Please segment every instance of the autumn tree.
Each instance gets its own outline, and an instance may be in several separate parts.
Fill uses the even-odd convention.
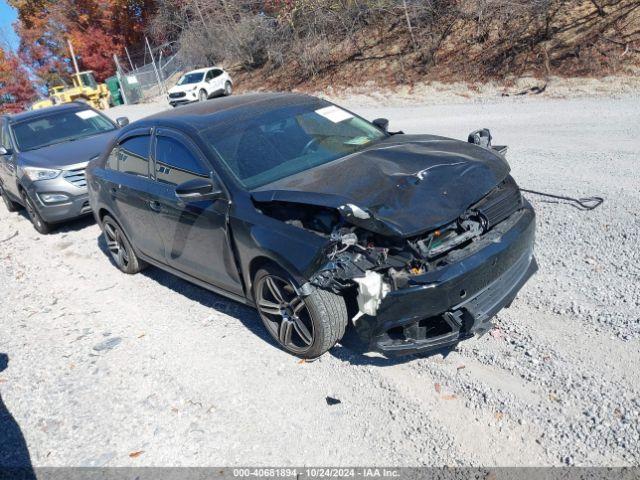
[[[24,110],[29,103],[35,99],[37,95],[27,71],[22,65],[18,57],[13,53],[0,47],[0,113],[12,113]]]
[[[72,64],[67,44],[67,39],[73,43],[80,70],[93,70],[99,82],[114,73],[113,54],[124,55],[125,46],[138,46],[142,44],[144,28],[148,17],[154,10],[155,0],[8,0],[18,13],[17,32],[21,40],[19,51],[22,59],[44,83],[50,86],[59,84],[72,73]]]

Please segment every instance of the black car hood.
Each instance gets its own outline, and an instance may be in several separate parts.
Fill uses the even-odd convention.
[[[504,158],[490,150],[463,141],[428,135],[395,135],[357,153],[266,185],[252,192],[255,201],[278,201],[320,205],[339,209],[348,221],[382,234],[409,237],[434,229],[452,221],[507,177],[510,169]]]
[[[93,158],[101,154],[104,148],[115,135],[117,130],[112,131],[68,142],[64,142],[37,149],[19,153],[19,158],[22,165],[46,168],[63,168],[66,166],[87,162]]]

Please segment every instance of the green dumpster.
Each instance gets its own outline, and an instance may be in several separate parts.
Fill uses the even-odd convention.
[[[119,82],[116,76],[113,76],[106,79],[105,82],[109,91],[111,95],[111,105],[114,106],[122,105],[124,103],[121,95]]]

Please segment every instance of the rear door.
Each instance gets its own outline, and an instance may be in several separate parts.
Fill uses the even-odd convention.
[[[108,158],[106,168],[114,171],[107,178],[107,188],[117,211],[117,216],[116,220],[120,222],[126,233],[137,249],[146,255],[164,263],[164,245],[156,227],[155,218],[158,203],[155,199],[156,184],[152,179],[150,173],[150,162],[151,132],[149,128],[135,131],[123,138],[113,150]]]
[[[215,68],[208,71],[207,77],[211,79],[209,80],[210,90],[211,93],[217,93],[221,92],[224,88],[223,77],[223,70]]]
[[[186,136],[171,130],[163,129],[156,132],[154,144],[154,174],[156,182],[160,209],[156,217],[158,226],[164,241],[166,262],[174,268],[206,282],[233,293],[242,294],[242,288],[229,241],[227,227],[227,216],[229,205],[227,199],[193,201],[186,203],[176,197],[175,186],[198,177],[207,178],[211,173],[211,168],[199,150]]]

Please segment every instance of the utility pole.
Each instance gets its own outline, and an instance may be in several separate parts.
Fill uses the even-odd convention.
[[[403,0],[403,4],[406,22],[410,35],[413,49],[416,50],[417,47],[416,42],[413,31],[413,29],[408,11],[408,8],[406,0]]]
[[[156,77],[160,91],[161,95],[164,91],[163,85],[160,78],[159,72],[156,66],[155,60],[152,52],[150,44],[147,37],[145,37],[146,44],[149,50],[151,57],[153,67]]]
[[[116,75],[118,79],[118,81],[120,85],[120,91],[125,105],[128,105],[129,103],[127,100],[125,92],[125,85],[118,59],[116,54],[113,54],[113,58],[116,66]]]
[[[125,51],[131,67],[132,71],[136,69],[135,68],[133,64],[128,50],[126,46],[125,47]]]
[[[70,52],[70,54],[72,59],[76,74],[79,74],[79,70],[77,62],[74,51],[73,46],[70,40],[68,38],[67,41]]]

